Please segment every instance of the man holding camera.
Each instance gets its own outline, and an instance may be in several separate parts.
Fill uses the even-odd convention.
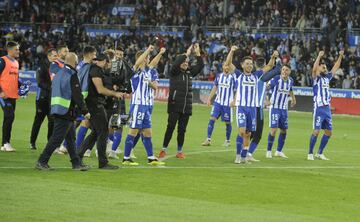
[[[171,69],[170,76],[170,91],[168,99],[168,123],[164,138],[162,150],[159,155],[159,158],[163,158],[166,156],[167,148],[176,125],[178,122],[178,133],[177,140],[178,144],[176,157],[182,159],[185,157],[182,151],[187,126],[189,119],[192,114],[192,78],[200,73],[204,65],[201,57],[199,44],[193,44],[188,48],[186,53],[176,57]],[[195,61],[192,61],[191,65],[189,65],[190,62],[189,57],[194,54]]]

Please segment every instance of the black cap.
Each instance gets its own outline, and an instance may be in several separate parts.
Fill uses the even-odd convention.
[[[101,53],[96,56],[97,57],[92,60],[98,61],[102,61],[107,60],[105,61],[109,62],[109,57],[106,55],[102,53]]]

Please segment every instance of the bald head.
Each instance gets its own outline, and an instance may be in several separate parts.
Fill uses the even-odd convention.
[[[66,55],[65,60],[65,64],[69,65],[70,66],[75,69],[78,62],[78,58],[76,54],[72,52],[70,52]]]

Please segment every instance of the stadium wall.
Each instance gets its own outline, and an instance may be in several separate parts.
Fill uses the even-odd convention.
[[[330,89],[332,99],[331,106],[333,113],[338,114],[360,115],[360,90],[352,90],[334,89]],[[297,99],[297,105],[292,110],[309,112],[313,112],[313,105],[312,100],[313,92],[311,87],[293,87],[294,93]],[[209,96],[211,90],[213,86],[212,82],[197,81],[193,81],[193,99],[195,103],[205,104]],[[169,93],[169,80],[165,79],[160,79],[158,89],[155,94],[155,99],[159,101],[167,101]],[[20,71],[20,78],[24,81],[28,80],[32,82],[31,92],[37,92],[36,73],[35,71]]]

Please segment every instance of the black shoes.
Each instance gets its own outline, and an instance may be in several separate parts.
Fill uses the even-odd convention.
[[[99,169],[108,170],[115,170],[119,169],[119,166],[109,164],[109,163],[106,164],[102,166],[99,166]]]
[[[39,170],[41,170],[48,171],[53,170],[46,162],[46,164],[39,162],[37,162],[35,168]]]
[[[31,143],[30,144],[30,150],[37,150],[37,148],[35,144]]]
[[[83,164],[79,164],[77,165],[73,165],[72,168],[74,171],[86,171],[90,169],[90,166]]]

